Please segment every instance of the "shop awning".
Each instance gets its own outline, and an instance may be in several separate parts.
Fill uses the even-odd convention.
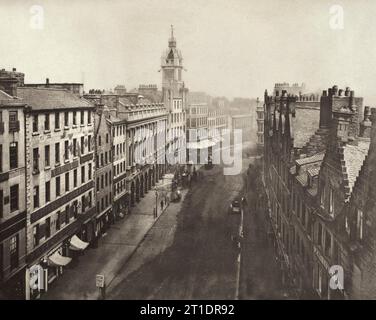
[[[48,261],[49,265],[56,266],[65,266],[70,263],[72,259],[68,257],[63,256],[57,251],[48,257]]]
[[[89,243],[83,241],[76,235],[74,235],[70,240],[70,249],[75,251],[79,251],[84,250],[88,247]]]
[[[188,142],[187,145],[187,149],[205,149],[213,146],[217,143],[207,140],[208,139],[197,142]]]

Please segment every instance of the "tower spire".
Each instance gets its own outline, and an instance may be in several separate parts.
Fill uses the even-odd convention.
[[[173,25],[171,25],[171,36],[169,40],[169,47],[171,48],[176,47],[176,39],[174,37],[174,32]]]

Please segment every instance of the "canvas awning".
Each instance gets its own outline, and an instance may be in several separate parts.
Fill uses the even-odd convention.
[[[68,257],[63,256],[57,251],[48,257],[48,261],[49,265],[56,266],[65,266],[70,263],[72,259]]]
[[[70,249],[75,251],[79,251],[84,250],[88,247],[89,243],[83,241],[76,235],[74,235],[70,240]]]
[[[208,140],[208,139],[197,142],[193,141],[194,142],[188,142],[187,144],[187,148],[190,149],[205,149],[210,147],[215,146],[216,143]]]

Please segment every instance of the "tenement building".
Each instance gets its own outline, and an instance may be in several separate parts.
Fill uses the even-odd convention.
[[[324,92],[319,100],[316,95],[299,96],[276,91],[274,96],[265,95],[265,120],[264,179],[269,201],[269,212],[277,251],[285,283],[293,286],[299,296],[326,299],[353,299],[376,298],[376,281],[372,267],[375,263],[375,231],[373,218],[375,209],[373,190],[375,161],[375,150],[373,146],[376,140],[376,122],[369,107],[363,107],[363,100],[348,88],[341,90],[336,85]]]
[[[24,112],[25,104],[3,91],[0,91],[0,299],[5,297],[18,299],[23,298],[24,280],[26,261],[26,226],[25,177],[25,162],[24,151],[25,135]],[[13,83],[17,83],[17,80],[0,73],[0,86],[3,80]],[[11,94],[15,94],[15,91],[7,90]]]
[[[258,152],[262,152],[263,151],[264,143],[264,104],[261,104],[258,98],[257,100],[256,112],[257,132],[257,146]]]
[[[94,175],[95,179],[96,205],[96,211],[95,236],[97,238],[104,233],[109,223],[114,222],[113,201],[113,148],[113,138],[111,128],[111,124],[108,120],[109,116],[109,110],[102,105],[98,105],[94,116],[95,130],[94,134],[95,140],[95,166],[96,170]]]
[[[17,91],[17,98],[28,106],[25,112],[25,149],[26,171],[27,249],[27,262],[29,270],[42,269],[44,277],[40,278],[39,289],[48,290],[48,285],[59,276],[76,252],[86,248],[93,232],[92,219],[96,212],[94,182],[94,106],[87,101],[64,89],[19,87]],[[32,297],[38,294],[40,290],[29,289]],[[27,289],[27,299],[29,294]]]

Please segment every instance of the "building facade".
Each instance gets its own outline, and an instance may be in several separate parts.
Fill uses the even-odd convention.
[[[111,127],[111,122],[109,122],[109,109],[99,104],[96,109],[94,117],[95,129],[95,167],[96,169],[94,175],[96,198],[96,211],[95,236],[97,238],[104,233],[108,225],[115,220],[113,209],[114,203],[113,183],[114,179],[113,158],[113,137]]]
[[[43,269],[43,289],[48,291],[48,284],[55,280],[62,273],[64,266],[70,262],[76,251],[82,250],[87,245],[85,241],[91,239],[92,219],[96,212],[95,204],[94,175],[95,166],[94,161],[94,106],[66,90],[59,89],[19,87],[17,94],[18,98],[28,106],[25,116],[26,201],[27,215],[27,263],[26,280],[29,271],[38,268]],[[32,290],[26,292],[28,298],[39,294],[40,290]]]
[[[259,102],[261,101],[257,100],[256,112],[257,130],[257,148],[259,152],[262,152],[263,151],[264,143],[264,105]]]
[[[23,151],[25,147],[25,131],[24,114],[25,104],[16,100],[4,91],[0,91],[0,294],[15,299],[23,298],[24,280],[24,275],[26,264],[26,209],[25,194],[26,190],[25,181],[25,159]],[[2,79],[7,78],[7,75],[0,74],[0,86]]]
[[[373,147],[375,122],[369,107],[363,108],[363,99],[348,88],[344,90],[334,86],[324,91],[319,100],[316,95],[299,96],[289,95],[284,91],[273,96],[265,95],[265,125],[264,180],[269,202],[269,212],[276,250],[286,284],[291,285],[298,296],[325,299],[372,299],[376,297],[374,288],[376,282],[372,267],[375,257],[373,246],[374,242],[373,213],[375,207],[371,187],[374,168],[374,151]]]

